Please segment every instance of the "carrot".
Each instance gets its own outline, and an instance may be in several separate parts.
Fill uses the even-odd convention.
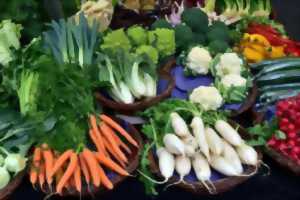
[[[53,179],[51,175],[51,171],[53,167],[54,161],[54,156],[51,150],[49,149],[43,151],[43,158],[45,162],[45,168],[46,180],[49,186],[50,184],[51,186]]]
[[[105,139],[103,140],[105,147],[106,147],[108,152],[123,166],[121,167],[125,167],[126,165],[125,163],[118,155],[114,150],[115,149],[111,148],[109,142]]]
[[[97,149],[100,153],[101,150],[102,152],[103,150],[100,143],[99,142],[96,135],[95,136],[95,132],[91,129],[89,132],[90,137],[95,145]]]
[[[130,142],[133,145],[137,147],[138,147],[138,143],[132,138],[128,132],[124,129],[116,122],[109,117],[103,114],[101,116],[100,114],[100,119],[102,120],[110,126],[117,131],[127,139],[129,143]]]
[[[107,167],[112,170],[120,174],[120,175],[127,176],[130,174],[124,169],[114,162],[114,161],[107,157],[103,154],[99,152],[98,152],[94,154],[96,155],[95,156],[99,162]]]
[[[39,177],[38,175],[40,187],[43,191],[43,187],[45,182],[45,168],[43,164],[41,166],[40,164]]]
[[[80,167],[82,171],[85,178],[86,183],[89,184],[90,182],[90,177],[87,166],[82,154],[80,154],[79,157]]]
[[[93,130],[95,134],[98,139],[99,144],[103,152],[106,154],[104,146],[100,132],[99,128],[98,130],[97,121],[95,115],[91,115],[90,118],[90,122]]]
[[[54,164],[54,165],[51,171],[50,176],[53,177],[54,175],[57,171],[57,169],[58,171],[69,158],[70,160],[70,158],[73,154],[73,150],[68,150],[66,151],[60,156],[59,157]]]
[[[100,126],[101,131],[105,137],[109,142],[110,146],[115,153],[116,151],[116,154],[123,160],[121,161],[128,162],[127,158],[126,157],[122,151],[121,151],[116,142],[113,138],[108,129],[108,125],[104,124],[106,123],[101,123]]]
[[[111,128],[110,125],[109,127],[108,125],[109,129],[111,129],[111,134],[115,140],[117,142],[118,146],[122,147],[128,154],[131,154],[132,152],[128,146],[119,138]]]
[[[99,187],[101,181],[99,171],[100,171],[98,162],[97,161],[94,155],[89,149],[85,148],[84,149],[82,153],[82,154],[85,160],[87,165],[93,181],[93,184],[97,187]]]
[[[74,176],[74,180],[76,189],[80,194],[81,192],[82,185],[81,182],[81,169],[79,164],[78,164],[75,170]]]
[[[38,179],[38,173],[40,172],[38,172],[40,164],[41,156],[41,150],[38,146],[37,148],[35,148],[33,155],[33,162],[30,173],[30,183],[31,181],[32,185],[35,185]]]
[[[104,171],[100,165],[99,166],[99,170],[100,168],[99,172],[101,180],[103,184],[106,188],[110,190],[113,189],[113,185],[112,183],[106,175]]]
[[[78,165],[78,158],[76,153],[72,153],[70,157],[70,162],[64,174],[57,185],[56,188],[57,193],[61,194],[63,189],[67,182],[73,174],[75,171],[75,170]]]

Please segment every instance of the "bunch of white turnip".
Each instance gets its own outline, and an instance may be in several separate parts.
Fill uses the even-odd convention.
[[[190,125],[191,131],[182,117],[178,113],[174,112],[169,115],[174,133],[166,133],[163,139],[164,147],[157,148],[157,154],[159,162],[159,169],[166,182],[169,178],[173,176],[175,169],[180,177],[178,183],[184,182],[184,177],[189,174],[193,167],[193,169],[199,182],[200,181],[206,186],[206,182],[210,183],[211,171],[210,166],[217,171],[227,176],[242,176],[243,172],[243,168],[242,164],[248,165],[257,166],[258,162],[258,155],[254,148],[246,144],[239,134],[230,124],[223,120],[217,120],[214,125],[215,130],[207,125],[206,128],[203,121],[200,116],[194,116]]]

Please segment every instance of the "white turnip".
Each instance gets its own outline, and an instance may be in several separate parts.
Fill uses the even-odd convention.
[[[215,124],[215,128],[222,137],[228,142],[232,145],[235,146],[239,146],[243,144],[244,143],[243,139],[242,139],[237,131],[228,123],[223,120],[217,120]]]
[[[185,153],[185,148],[184,143],[174,134],[169,134],[171,133],[167,134],[166,134],[163,139],[163,142],[167,151],[173,154],[178,155],[184,155]]]

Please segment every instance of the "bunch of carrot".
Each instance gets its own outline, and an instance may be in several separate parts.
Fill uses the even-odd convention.
[[[56,193],[62,194],[64,188],[68,189],[75,188],[80,194],[82,190],[82,179],[84,179],[88,187],[91,185],[98,188],[101,184],[109,190],[113,189],[113,185],[105,173],[103,166],[123,176],[127,176],[130,174],[124,169],[128,161],[126,154],[132,154],[131,150],[121,139],[117,134],[118,131],[128,142],[138,148],[138,143],[131,137],[129,133],[116,122],[109,117],[102,114],[98,123],[96,115],[90,115],[90,126],[89,135],[97,150],[93,151],[85,147],[79,154],[70,149],[60,154],[49,148],[47,144],[44,144],[40,147],[36,147],[34,151],[32,164],[30,174],[30,180],[33,185],[39,184],[40,188],[44,190],[46,183],[52,191],[52,186],[55,185]]]

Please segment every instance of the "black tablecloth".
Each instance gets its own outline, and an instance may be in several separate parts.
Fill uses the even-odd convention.
[[[279,166],[267,157],[263,160],[271,167],[270,175],[266,175],[267,171],[266,169],[262,169],[259,174],[233,190],[218,196],[208,197],[198,197],[176,188],[171,188],[166,191],[162,191],[155,199],[162,200],[168,199],[179,200],[190,200],[202,198],[209,200],[211,199],[216,200],[234,200],[238,199],[243,200],[300,200],[300,178],[278,167]],[[284,24],[288,32],[292,38],[300,40],[300,0],[273,0],[274,7],[276,11],[277,19]],[[152,199],[144,194],[143,185],[133,178],[129,178],[119,186],[115,190],[100,197],[95,197],[95,199],[109,200],[126,199],[134,199],[141,200]],[[26,199],[30,200],[37,199],[43,199],[44,195],[32,189],[27,177],[26,177],[23,183],[12,196],[11,199]]]

